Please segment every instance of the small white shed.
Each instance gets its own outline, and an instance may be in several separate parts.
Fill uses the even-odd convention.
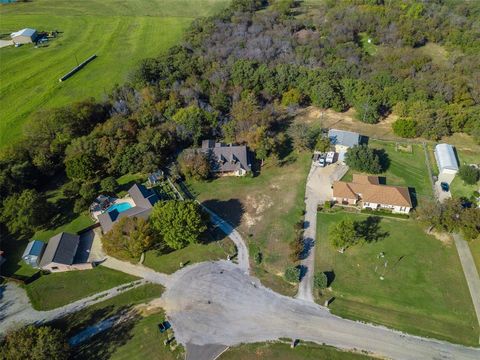
[[[455,175],[458,172],[459,168],[453,146],[448,144],[438,144],[435,148],[434,153],[440,174],[451,174]]]

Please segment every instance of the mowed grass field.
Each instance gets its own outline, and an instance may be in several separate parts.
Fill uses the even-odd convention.
[[[25,286],[28,295],[34,308],[38,310],[48,310],[59,307],[102,291],[104,291],[135,280],[139,278],[124,273],[100,266],[90,270],[55,273],[40,276],[40,278]]]
[[[377,242],[350,247],[343,255],[333,248],[328,237],[328,227],[346,217],[356,221],[364,221],[368,215],[340,212],[332,214],[319,213],[317,227],[317,239],[315,267],[317,271],[333,271],[332,292],[326,291],[326,297],[336,297],[331,306],[332,312],[341,316],[381,324],[410,333],[474,346],[478,346],[479,329],[470,296],[455,246],[450,243],[445,244],[436,238],[425,233],[420,225],[412,220],[381,218],[380,231],[388,233],[384,239]],[[383,251],[384,258],[378,256]],[[384,275],[384,281],[379,277]]]
[[[426,164],[425,154],[422,146],[418,144],[411,144],[411,152],[406,151],[396,150],[396,142],[375,140],[371,139],[369,142],[369,147],[385,151],[388,156],[390,162],[386,171],[378,176],[385,176],[387,185],[403,186],[413,188],[420,203],[424,199],[431,199],[433,195],[432,188],[427,169]],[[351,181],[353,173],[360,173],[357,171],[349,170],[342,180],[347,181]]]
[[[0,33],[5,35],[26,27],[34,28],[40,31],[48,31],[57,30],[61,32],[59,37],[50,41],[47,47],[35,48],[31,44],[16,48],[12,47],[0,48],[0,147],[18,138],[22,132],[22,125],[31,113],[43,107],[53,107],[90,97],[103,98],[116,83],[123,83],[139,61],[144,58],[157,56],[180,40],[184,31],[194,18],[213,14],[229,4],[229,0],[36,0],[31,2],[0,5]],[[59,83],[58,78],[76,66],[76,57],[80,63],[94,53],[99,57],[65,82]]]

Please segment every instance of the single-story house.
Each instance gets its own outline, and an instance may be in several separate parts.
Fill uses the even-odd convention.
[[[435,157],[438,167],[440,174],[449,174],[454,175],[459,171],[459,167],[453,146],[448,144],[443,143],[436,145],[434,152]]]
[[[356,145],[360,145],[361,138],[360,134],[353,132],[341,130],[333,129],[328,130],[328,136],[331,144],[335,146],[335,152],[340,153],[344,153],[350,148]]]
[[[380,209],[388,209],[395,213],[409,213],[413,206],[409,191],[407,187],[393,186],[389,186],[380,184],[379,177],[354,174],[352,182],[336,181],[333,184],[333,200],[338,203],[346,205],[359,206],[363,208]]]
[[[162,170],[158,170],[148,175],[148,183],[150,186],[154,186],[160,182],[164,179],[164,173]]]
[[[79,235],[62,232],[62,233],[56,235],[50,239],[44,251],[39,264],[40,268],[54,272],[59,272],[75,270],[84,270],[93,268],[91,263],[76,263],[75,260],[76,255],[79,248],[80,239]]]
[[[36,40],[38,35],[36,30],[34,29],[28,28],[24,28],[24,29],[11,33],[10,37],[15,44],[23,44],[32,43]]]
[[[153,206],[159,199],[158,195],[151,189],[147,189],[144,185],[138,184],[134,184],[128,191],[130,198],[134,205],[129,202],[117,202],[111,206],[102,213],[98,215],[98,220],[102,228],[103,233],[106,233],[112,229],[115,222],[125,217],[140,217],[146,219],[148,218],[152,210]]]
[[[21,258],[25,261],[24,262],[31,266],[35,268],[39,266],[39,263],[42,256],[44,252],[46,245],[46,243],[42,241],[38,240],[33,240],[28,243],[28,244]]]
[[[244,176],[251,171],[251,166],[249,154],[247,147],[244,145],[237,146],[233,145],[227,145],[210,140],[204,140],[202,143],[202,147],[200,150],[208,155],[210,159],[212,172],[228,175],[228,174],[238,176]]]

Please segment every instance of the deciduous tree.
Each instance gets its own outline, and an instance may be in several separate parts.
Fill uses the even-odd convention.
[[[206,179],[210,176],[211,168],[210,161],[205,153],[200,151],[187,149],[181,155],[179,159],[179,165],[181,173],[187,178],[192,178],[196,180],[202,180]]]
[[[344,252],[348,247],[356,243],[358,239],[356,229],[355,222],[349,219],[343,219],[337,223],[333,224],[329,227],[329,237],[331,242],[333,246],[339,250],[340,252]]]
[[[122,259],[131,260],[138,260],[143,252],[153,247],[153,246],[158,240],[147,221],[141,218],[131,217],[124,217],[114,224],[113,228],[103,236],[102,243],[105,251],[111,255]]]
[[[168,201],[157,202],[154,206],[150,219],[153,228],[157,231],[168,246],[173,249],[179,249],[184,247],[189,244],[197,243],[201,234],[207,229],[207,216],[196,202],[192,201],[181,201],[172,200]]]
[[[7,333],[3,342],[0,346],[0,359],[11,360],[21,360],[25,359],[36,360],[63,360],[68,359],[70,348],[63,333],[59,330],[46,326],[37,326],[32,325]]]
[[[44,196],[43,196],[35,190],[29,189],[22,192],[13,194],[7,197],[3,202],[3,209],[0,215],[0,221],[3,222],[11,233],[18,234],[27,235],[33,232],[46,221],[50,212],[50,207]]]
[[[383,171],[381,162],[380,158],[374,149],[372,149],[365,145],[359,145],[348,149],[345,158],[345,163],[353,170],[374,174],[377,174]]]

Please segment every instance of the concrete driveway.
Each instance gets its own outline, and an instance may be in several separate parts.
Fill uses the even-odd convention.
[[[342,178],[344,174],[348,171],[348,167],[338,163],[334,163],[323,168],[312,165],[307,180],[305,198],[306,209],[304,221],[304,230],[303,237],[304,251],[301,262],[302,270],[302,275],[298,291],[296,298],[314,302],[313,291],[314,268],[317,214],[317,205],[333,198],[332,186],[333,182]]]
[[[441,173],[443,174],[439,174],[438,179],[435,183],[434,186],[437,199],[438,198],[439,202],[442,202],[452,197],[451,193],[450,191],[446,192],[441,189],[441,183],[444,182],[448,183],[450,185],[453,180],[456,176],[453,174],[449,174]]]
[[[13,41],[11,40],[0,40],[0,48],[1,48],[14,45]]]

